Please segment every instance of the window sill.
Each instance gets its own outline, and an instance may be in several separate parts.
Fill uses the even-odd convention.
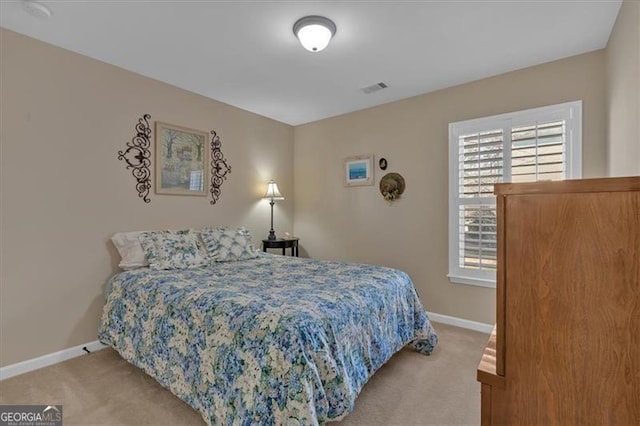
[[[496,288],[496,281],[491,279],[484,279],[468,277],[448,275],[447,276],[452,283],[476,286],[490,288]]]

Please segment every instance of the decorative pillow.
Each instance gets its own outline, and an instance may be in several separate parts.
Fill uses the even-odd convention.
[[[246,228],[242,227],[236,229],[225,227],[219,227],[215,228],[205,228],[200,232],[210,258],[218,262],[234,261],[252,259],[258,257],[258,253],[252,243],[253,239],[250,233]]]
[[[111,239],[119,253],[121,257],[119,267],[124,270],[129,270],[141,268],[150,266],[147,260],[143,249],[139,239],[140,235],[147,231],[133,231],[131,232],[119,232],[113,235]]]
[[[147,259],[150,264],[151,269],[182,269],[202,266],[208,262],[197,234],[188,229],[187,231],[174,231],[144,232],[139,238]]]

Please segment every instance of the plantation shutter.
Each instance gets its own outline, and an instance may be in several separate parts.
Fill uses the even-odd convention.
[[[496,265],[496,217],[495,204],[493,200],[493,185],[503,181],[504,156],[504,133],[503,128],[489,131],[463,135],[459,136],[459,187],[458,191],[459,201],[459,266],[463,268],[495,270]]]
[[[496,204],[493,192],[495,183],[508,182],[533,182],[543,180],[558,180],[581,177],[580,150],[581,102],[564,104],[483,119],[450,124],[450,154],[452,173],[450,180],[450,222],[449,277],[456,282],[494,286],[497,263],[497,241]]]
[[[561,180],[565,178],[565,122],[565,120],[516,128],[511,129],[511,139],[512,161],[511,168],[512,182],[527,182],[543,180]]]

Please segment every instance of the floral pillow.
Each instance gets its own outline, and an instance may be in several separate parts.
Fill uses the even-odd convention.
[[[184,231],[172,231],[146,232],[140,235],[140,241],[151,269],[181,269],[197,267],[207,264],[208,260],[206,255],[199,240],[198,235],[190,230]]]
[[[201,235],[210,257],[217,262],[222,262],[252,259],[258,257],[258,253],[253,245],[251,233],[245,228],[241,227],[236,229],[225,227],[219,227],[215,228],[206,228],[201,231]]]

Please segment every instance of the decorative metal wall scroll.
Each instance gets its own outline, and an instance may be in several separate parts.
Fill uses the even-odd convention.
[[[231,168],[224,156],[221,150],[221,142],[219,137],[216,132],[212,130],[211,132],[212,136],[210,145],[211,149],[211,184],[210,191],[212,199],[210,202],[211,206],[215,204],[221,195],[221,189],[222,184],[227,178],[227,174],[231,173]]]
[[[118,151],[118,160],[124,160],[127,164],[127,169],[131,169],[133,175],[136,180],[136,188],[139,197],[143,199],[145,203],[150,203],[149,193],[151,188],[151,173],[150,169],[151,163],[151,154],[150,150],[151,142],[150,138],[151,134],[151,129],[149,124],[150,114],[145,114],[138,121],[135,127],[136,133],[131,142],[126,142],[127,149],[123,151]]]

